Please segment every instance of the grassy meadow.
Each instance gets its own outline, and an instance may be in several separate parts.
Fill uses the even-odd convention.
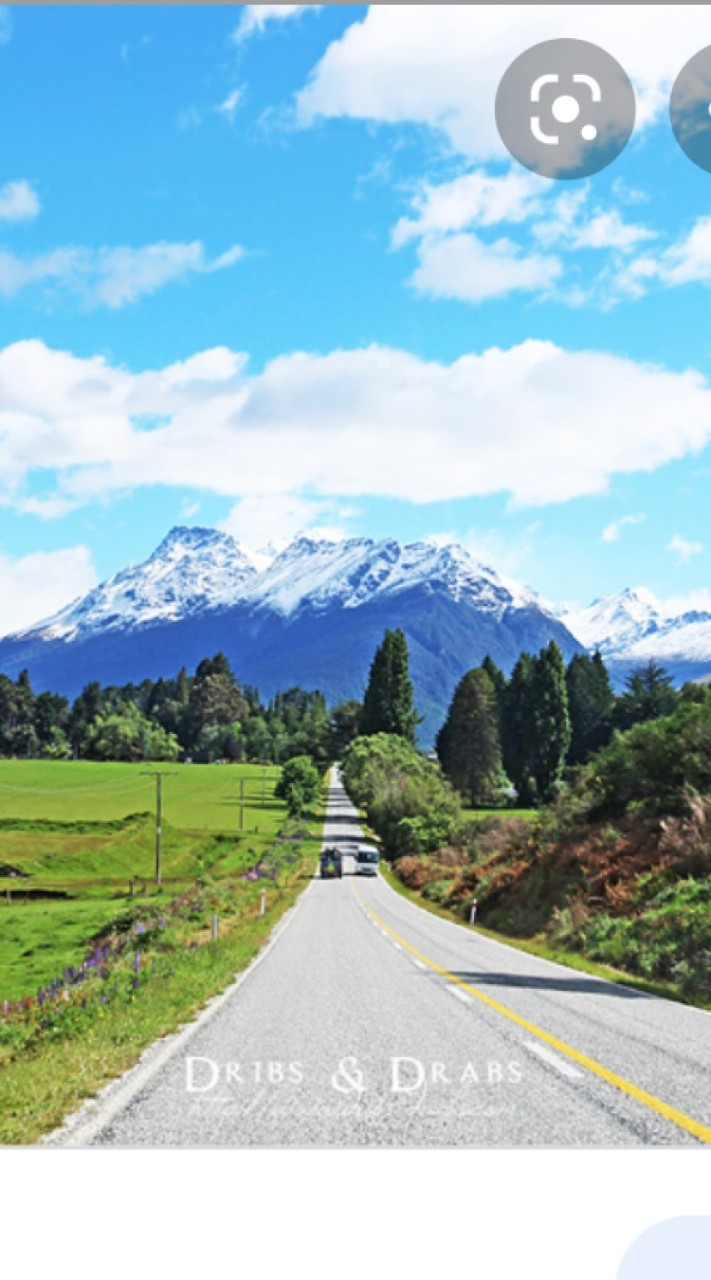
[[[0,1142],[33,1142],[115,1073],[128,1068],[145,1046],[189,1017],[256,953],[281,913],[297,898],[315,868],[323,814],[288,820],[284,804],[273,795],[279,768],[248,765],[165,765],[161,885],[155,884],[155,779],[146,775],[161,766],[4,760],[0,768]],[[217,917],[217,940],[212,937],[213,915]]]

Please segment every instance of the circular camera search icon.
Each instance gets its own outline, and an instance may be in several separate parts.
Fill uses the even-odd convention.
[[[711,173],[711,46],[707,46],[689,60],[678,74],[672,89],[670,103],[670,124],[677,142],[688,158],[701,169]]]
[[[616,159],[628,141],[634,127],[636,106],[633,88],[622,66],[603,49],[587,41],[562,38],[543,42],[530,48],[516,58],[504,74],[497,90],[495,112],[498,132],[508,151],[527,168],[545,177],[562,180],[585,178],[597,173]]]

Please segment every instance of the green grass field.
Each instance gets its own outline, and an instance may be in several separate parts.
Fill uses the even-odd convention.
[[[162,877],[160,887],[155,881],[155,783],[150,766],[80,762],[0,761],[0,1142],[31,1142],[53,1127],[86,1096],[133,1063],[143,1048],[187,1019],[253,957],[284,910],[295,901],[315,869],[323,816],[321,811],[304,820],[288,820],[285,807],[273,794],[280,770],[261,766],[167,766],[163,789]],[[218,939],[212,937],[212,920],[217,920]]]
[[[268,829],[270,804],[277,814],[284,814],[281,805],[273,800],[273,789],[280,772],[275,766],[233,765],[141,765],[79,761],[36,761],[0,760],[0,820],[17,819],[30,823],[36,820],[104,822],[124,818],[131,814],[155,810],[155,781],[145,774],[161,769],[173,775],[164,781],[164,815],[167,822],[177,828],[215,831],[237,831],[239,826],[240,780],[245,786],[245,826]]]
[[[175,766],[164,782],[162,886],[159,894],[155,886],[155,783],[143,766],[81,762],[0,761],[0,1003],[30,994],[70,964],[80,962],[91,940],[127,908],[132,881],[135,901],[164,902],[206,876],[213,880],[235,877],[250,869],[270,847],[286,816],[284,806],[273,797],[279,769],[254,766]]]

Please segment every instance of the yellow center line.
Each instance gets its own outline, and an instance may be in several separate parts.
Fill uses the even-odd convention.
[[[373,911],[366,905],[358,890],[354,889],[358,901],[369,916],[392,938],[411,954],[449,982],[461,988],[481,1002],[611,1085],[670,1121],[702,1142],[711,1145],[711,1128],[694,1119],[629,1081],[517,1013],[440,965],[418,950],[393,930]]]

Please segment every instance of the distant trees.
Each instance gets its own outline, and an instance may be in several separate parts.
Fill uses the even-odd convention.
[[[334,754],[338,760],[350,743],[359,736],[363,708],[363,704],[354,698],[340,702],[331,712],[331,732]]]
[[[587,815],[592,820],[619,816],[631,810],[658,815],[686,815],[695,819],[686,835],[681,835],[681,843],[703,840],[702,866],[706,875],[708,868],[708,818],[703,818],[703,805],[699,804],[699,796],[708,797],[711,792],[711,691],[697,688],[693,696],[680,698],[670,714],[638,723],[628,730],[616,733],[610,743],[595,755],[593,759],[581,772],[577,787],[580,798],[587,801]]]
[[[309,756],[298,756],[291,759],[283,766],[280,777],[275,789],[275,795],[284,800],[291,815],[300,815],[313,806],[318,799],[321,789],[321,776]]]
[[[586,654],[578,654],[573,657],[566,672],[566,683],[571,729],[571,739],[567,762],[574,766],[583,763],[590,755],[608,742],[612,734],[615,699],[607,670],[597,650],[592,657]]]
[[[198,762],[250,760],[283,765],[295,757],[308,757],[321,772],[331,760],[344,758],[353,744],[383,734],[415,748],[416,714],[405,634],[398,629],[387,630],[373,657],[363,703],[351,698],[330,709],[322,692],[292,687],[263,702],[256,688],[240,684],[222,652],[202,660],[192,676],[182,667],[175,676],[111,686],[90,680],[73,702],[51,692],[34,693],[26,669],[14,680],[0,674],[0,756],[140,760],[171,760],[183,756]],[[524,806],[545,803],[555,795],[567,766],[580,767],[619,731],[670,715],[681,705],[705,700],[701,686],[689,684],[677,692],[668,673],[653,660],[635,669],[627,676],[624,692],[616,698],[601,654],[575,654],[566,668],[559,647],[552,641],[538,654],[521,653],[508,679],[489,656],[460,679],[435,742],[444,776],[473,804],[495,803],[510,783]]]
[[[409,662],[407,644],[403,631],[386,629],[384,639],[376,651],[371,667],[360,719],[360,733],[365,736],[383,733],[396,735],[413,744],[418,717],[414,707],[413,687],[409,675]]]
[[[571,730],[566,683],[566,672],[562,654],[557,644],[552,640],[533,662],[532,695],[534,710],[533,734],[534,738],[533,773],[538,797],[545,802],[551,800],[563,774],[571,739]]]
[[[430,852],[444,844],[452,837],[461,819],[459,801],[444,779],[438,766],[425,758],[401,736],[386,732],[356,739],[348,748],[342,762],[342,775],[350,796],[359,807],[365,808],[369,823],[382,839],[389,854]]]
[[[461,794],[476,805],[494,800],[501,785],[502,758],[499,731],[499,714],[495,686],[484,667],[467,672],[455,689],[446,719],[436,739],[436,750],[443,772]]]
[[[635,668],[627,677],[625,683],[625,691],[617,702],[614,719],[616,727],[624,730],[636,724],[671,714],[676,708],[679,696],[673,686],[671,678],[665,670],[652,659],[646,663]]]
[[[500,689],[503,756],[504,769],[515,787],[521,804],[534,804],[551,799],[562,776],[571,740],[571,726],[564,660],[557,644],[552,641],[535,657],[525,653],[520,656],[512,672],[511,680]]]
[[[580,766],[610,743],[615,732],[667,716],[683,703],[704,703],[705,696],[698,686],[686,685],[681,692],[676,691],[667,672],[652,660],[629,673],[623,695],[615,697],[608,672],[600,653],[574,655],[566,669],[560,648],[552,641],[537,655],[521,653],[508,680],[489,657],[462,678],[455,691],[449,712],[437,738],[437,753],[445,773],[461,793],[476,803],[486,802],[486,764],[496,765],[496,723],[504,777],[510,779],[522,805],[546,803],[554,797],[567,767]]]
[[[89,727],[86,742],[86,754],[91,758],[101,760],[128,761],[154,760],[158,761],[177,760],[179,753],[179,744],[175,735],[169,733],[161,726],[142,714],[134,703],[128,703],[118,711],[98,715]]]
[[[46,691],[34,696],[26,670],[14,681],[0,674],[0,755],[63,759],[69,757],[108,760],[174,760],[182,754],[197,761],[246,759],[282,763],[297,755],[307,755],[322,769],[333,757],[333,732],[328,708],[323,693],[291,688],[263,704],[256,689],[240,686],[224,654],[218,653],[201,661],[192,677],[183,667],[174,679],[166,677],[118,686],[89,682],[71,704],[63,697]]]

